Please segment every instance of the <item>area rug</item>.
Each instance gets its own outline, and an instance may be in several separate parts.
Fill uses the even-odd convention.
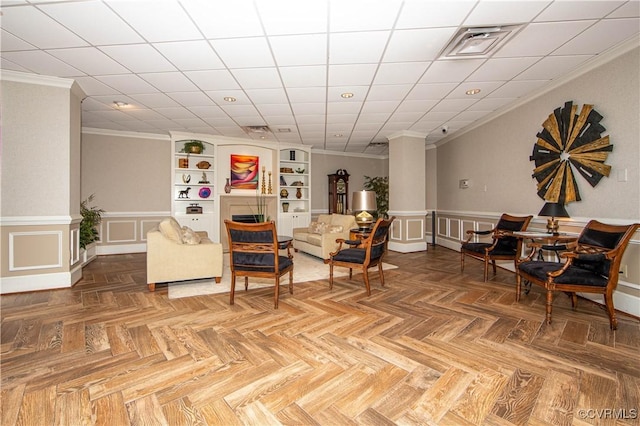
[[[228,262],[229,258],[228,254],[224,254],[224,261],[223,276],[220,284],[216,284],[214,279],[206,279],[176,282],[169,283],[168,290],[168,297],[171,299],[202,295],[222,293],[228,293],[230,290],[230,271]],[[322,260],[316,257],[300,252],[294,254],[294,283],[304,282],[329,278],[329,265],[324,264]],[[273,286],[274,279],[249,278],[249,289],[259,288]],[[348,268],[340,267],[334,267],[334,277],[342,277],[348,275]],[[236,291],[244,290],[244,279],[236,280]],[[394,269],[398,266],[383,263],[383,270]],[[281,283],[288,284],[288,276],[281,277]],[[375,268],[371,268],[370,273],[375,272]]]

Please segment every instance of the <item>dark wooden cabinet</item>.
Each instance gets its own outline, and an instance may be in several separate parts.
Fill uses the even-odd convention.
[[[348,195],[349,192],[348,185],[349,174],[344,169],[340,169],[336,173],[328,175],[328,181],[329,213],[345,214],[348,210],[349,206]]]

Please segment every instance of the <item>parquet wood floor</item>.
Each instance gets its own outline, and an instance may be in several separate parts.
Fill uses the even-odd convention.
[[[460,274],[458,253],[438,246],[425,253],[390,253],[387,261],[400,267],[386,272],[386,287],[382,288],[372,273],[372,296],[367,298],[360,276],[337,278],[332,292],[326,280],[296,284],[293,297],[283,290],[278,311],[274,309],[270,288],[237,293],[234,306],[228,305],[228,294],[169,300],[165,286],[150,294],[145,285],[145,254],[101,256],[85,268],[83,280],[70,289],[1,296],[1,425],[241,425],[391,425],[574,425],[597,424],[637,425],[640,402],[640,321],[621,314],[618,331],[610,332],[606,315],[598,305],[581,299],[575,312],[564,295],[556,297],[551,327],[544,323],[544,297],[537,287],[515,304],[515,274],[501,269],[489,283],[482,283],[482,263],[469,260]]]

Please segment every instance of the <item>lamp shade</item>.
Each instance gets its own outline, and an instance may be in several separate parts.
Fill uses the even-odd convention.
[[[377,210],[376,195],[375,191],[367,191],[363,190],[359,191],[353,192],[352,203],[352,209],[354,212],[367,211],[373,211]]]
[[[555,217],[562,217],[566,218],[570,217],[563,204],[559,203],[545,203],[538,215],[538,216]]]

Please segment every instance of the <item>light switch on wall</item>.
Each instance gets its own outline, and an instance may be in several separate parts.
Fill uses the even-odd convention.
[[[621,182],[626,182],[627,180],[627,170],[626,168],[624,169],[618,170],[618,181]]]
[[[459,182],[459,188],[461,189],[465,189],[469,188],[470,184],[470,180],[468,179],[461,179]]]

